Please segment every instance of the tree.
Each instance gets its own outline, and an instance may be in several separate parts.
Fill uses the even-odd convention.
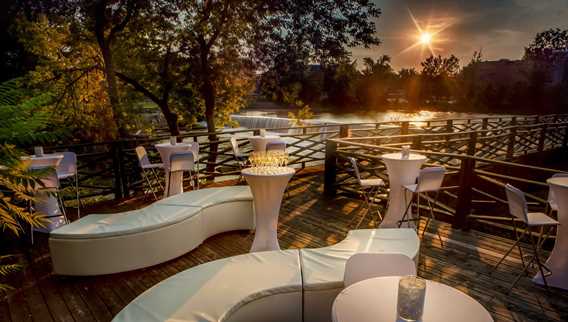
[[[537,33],[534,40],[525,48],[524,58],[552,64],[558,57],[568,54],[568,29],[562,30],[558,28],[553,28],[551,29]]]
[[[407,68],[402,68],[397,75],[399,86],[404,92],[408,101],[410,107],[416,108],[419,107],[419,101],[421,93],[421,87],[420,76],[417,71],[413,68],[405,69]]]
[[[354,104],[358,104],[357,93],[357,83],[360,77],[360,74],[356,67],[357,63],[356,61],[351,61],[347,60],[327,67],[325,72],[324,89],[326,93],[330,104],[342,108],[352,108]]]
[[[361,73],[361,77],[357,86],[357,96],[361,101],[362,104],[367,107],[375,107],[386,104],[387,100],[387,94],[390,88],[392,88],[395,75],[391,65],[390,66],[391,58],[385,54],[374,60],[368,57],[363,59],[364,64],[364,68]]]
[[[451,96],[455,86],[455,78],[459,70],[459,59],[453,55],[446,57],[439,55],[429,57],[421,63],[422,69],[421,73],[423,93],[425,96],[424,98],[428,100],[438,101],[442,98]]]

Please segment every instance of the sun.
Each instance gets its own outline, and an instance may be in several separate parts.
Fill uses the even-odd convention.
[[[431,33],[427,32],[422,32],[419,36],[419,40],[420,44],[425,45],[429,45],[431,44],[433,40],[433,36]]]

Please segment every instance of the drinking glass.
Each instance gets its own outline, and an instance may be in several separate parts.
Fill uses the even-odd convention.
[[[406,276],[400,278],[398,287],[397,310],[398,318],[407,321],[420,321],[422,318],[425,300],[426,284],[425,280],[415,276]]]

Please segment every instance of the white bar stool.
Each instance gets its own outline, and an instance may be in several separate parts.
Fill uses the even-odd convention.
[[[435,219],[434,210],[432,203],[436,204],[439,196],[439,191],[443,182],[446,171],[444,167],[428,167],[421,170],[417,179],[417,184],[405,185],[403,187],[405,191],[404,196],[406,199],[408,190],[412,195],[411,199],[405,211],[401,221],[399,221],[399,228],[404,222],[415,221],[417,225],[418,230],[418,223],[420,219],[420,196],[423,195],[427,201],[429,209],[429,215],[422,233],[422,237],[423,237],[428,227],[431,220]],[[409,218],[409,212],[411,213],[412,202],[416,196],[416,204],[417,212],[415,218]],[[436,231],[441,244],[443,247],[443,241],[438,231]],[[433,198],[428,194],[435,193]]]
[[[156,171],[156,169],[163,168],[163,163],[151,163],[149,160],[146,149],[142,146],[137,146],[135,150],[140,166],[142,170],[142,175],[146,181],[148,185],[151,192],[156,200],[159,200],[155,192],[155,188],[153,184],[153,181],[157,183],[163,191],[164,188]],[[150,180],[148,173],[152,174],[154,180]]]
[[[526,273],[533,262],[537,265],[546,289],[548,290],[548,284],[545,277],[553,273],[544,264],[540,259],[541,244],[539,241],[544,233],[544,228],[549,227],[546,236],[548,236],[553,228],[559,225],[559,222],[550,217],[544,213],[538,212],[528,212],[528,207],[525,195],[522,191],[511,185],[507,184],[505,188],[509,210],[516,239],[516,241],[494,267],[494,271],[511,252],[517,246],[522,260],[523,269],[518,275],[509,289],[509,291],[515,286],[520,279],[522,275]],[[533,253],[531,259],[527,262],[525,262],[522,249],[520,242],[527,235],[528,235]],[[540,235],[536,242],[532,231],[536,228],[540,228]],[[518,221],[522,222],[525,228],[521,233],[517,224]]]
[[[352,157],[348,157],[359,185],[367,207],[367,212],[370,212],[372,206],[379,192],[385,185],[383,180],[379,178],[371,179],[361,179],[359,168],[356,159]],[[383,219],[383,217],[379,210],[377,204],[377,214],[381,222]]]
[[[74,178],[74,183],[76,195],[77,207],[77,214],[80,219],[80,200],[79,189],[78,166],[77,157],[76,153],[72,152],[62,152],[63,158],[59,164],[56,168],[57,176],[59,182],[65,180]],[[62,203],[62,208],[65,208],[62,198],[60,198]]]

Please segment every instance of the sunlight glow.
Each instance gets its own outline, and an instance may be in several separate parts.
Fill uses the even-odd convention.
[[[427,32],[422,32],[420,35],[419,40],[422,45],[430,45],[432,42],[433,38],[431,33]]]
[[[440,37],[440,33],[455,23],[456,21],[455,17],[447,17],[434,19],[431,17],[426,20],[426,23],[418,21],[413,14],[410,9],[408,9],[409,15],[416,29],[416,33],[414,37],[417,40],[413,44],[401,51],[401,53],[409,51],[417,47],[420,47],[421,54],[424,50],[428,50],[429,54],[433,55],[437,52],[442,51],[442,48],[435,47],[435,45],[448,40]]]

